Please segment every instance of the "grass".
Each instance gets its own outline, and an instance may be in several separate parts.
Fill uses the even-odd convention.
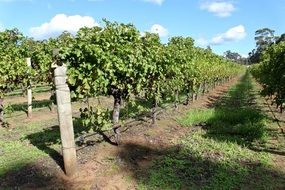
[[[50,157],[60,165],[58,166],[62,166],[62,159],[59,152],[61,147],[60,139],[60,135],[58,123],[57,118],[52,118],[43,122],[42,121],[38,121],[26,123],[20,123],[14,128],[0,128],[0,177],[4,176],[7,172],[11,172],[20,170],[29,164],[35,163],[38,160],[45,157]],[[80,124],[79,120],[75,119],[74,122],[74,129],[75,137],[80,135],[84,129]]]
[[[52,102],[51,100],[34,100],[32,103],[33,110],[35,110],[41,108],[45,108],[50,106]],[[9,107],[10,107],[12,112],[21,111],[27,112],[27,103],[22,103],[18,104],[10,104]]]
[[[191,127],[195,130],[185,135],[185,137],[175,142],[175,150],[169,151],[164,155],[156,160],[148,170],[139,176],[140,182],[139,189],[166,189],[170,190],[177,189],[284,189],[285,175],[274,167],[272,154],[268,151],[255,151],[252,147],[261,142],[266,143],[271,135],[267,130],[274,125],[270,119],[262,112],[257,102],[256,86],[252,80],[251,76],[247,73],[238,84],[232,87],[226,95],[209,109],[192,110],[184,116],[177,119],[182,126]]]
[[[33,87],[32,91],[34,92],[32,93],[38,93],[47,92],[51,90],[51,86],[46,84],[46,85],[44,84],[42,85],[38,85],[34,87]],[[6,92],[6,96],[21,96],[23,95],[23,91],[22,89],[18,89],[11,92],[7,93]]]
[[[0,177],[1,177],[8,172],[9,172],[21,169],[21,167],[22,167],[40,158],[41,157],[46,156],[48,155],[32,146],[26,141],[24,143],[20,140],[14,141],[6,141],[0,140],[1,153],[0,154]]]
[[[141,179],[139,189],[166,189],[170,190],[177,189],[250,189],[251,186],[254,189],[275,189],[280,186],[281,182],[284,182],[284,176],[271,169],[271,159],[269,155],[265,153],[258,153],[246,148],[240,146],[236,143],[230,142],[218,142],[213,139],[205,138],[205,131],[200,130],[198,131],[187,135],[187,137],[180,141],[176,142],[176,146],[183,147],[178,151],[173,151],[154,162],[151,168]],[[254,179],[255,176],[260,176],[256,179]],[[248,179],[252,179],[249,183]]]
[[[177,120],[182,126],[195,128],[191,133],[185,134],[184,138],[173,142],[174,146],[166,149],[161,149],[155,161],[145,170],[140,171],[137,178],[139,185],[138,189],[163,189],[167,190],[182,189],[284,189],[285,179],[284,174],[274,168],[272,155],[270,151],[273,145],[266,143],[273,133],[268,132],[268,127],[272,125],[273,120],[270,120],[260,109],[258,102],[256,102],[256,88],[250,76],[246,75],[236,86],[232,87],[226,95],[217,103],[208,109],[193,110]],[[8,172],[18,170],[27,165],[36,161],[41,158],[49,156],[56,160],[60,146],[60,140],[59,131],[56,118],[42,122],[19,123],[14,129],[0,129],[0,177],[4,176]],[[148,110],[150,105],[142,101],[129,106],[129,112],[142,113]],[[118,163],[111,156],[108,163],[111,165],[110,172],[119,172]],[[76,135],[80,134],[83,130],[76,121],[74,125]],[[145,154],[149,154],[149,147],[146,148]],[[122,115],[126,114],[128,110],[122,110]],[[258,151],[253,150],[253,145]],[[130,118],[136,115],[129,115]],[[132,158],[127,157],[131,162]],[[285,148],[281,146],[276,148]],[[131,147],[132,151],[136,149]]]
[[[46,135],[39,136],[35,139],[30,139],[26,137],[31,134],[35,134],[40,133],[45,130],[42,128],[52,125],[56,124],[56,120],[52,120],[44,123],[44,126],[41,121],[29,123],[23,123],[19,126],[15,128],[10,129],[0,128],[0,161],[0,177],[4,176],[8,172],[19,170],[25,166],[36,161],[41,158],[49,156],[48,152],[34,145],[33,141],[44,142],[51,138],[53,139],[58,137],[53,134],[44,133]],[[60,148],[59,141],[57,142],[48,144],[48,148],[56,150]]]
[[[206,122],[215,115],[215,110],[213,109],[203,109],[205,110],[199,109],[195,109],[197,110],[192,110],[191,112],[187,113],[187,115],[185,117],[177,119],[179,123],[183,126],[187,127],[191,127],[191,126],[205,122]]]
[[[193,110],[186,114],[186,117],[178,118],[178,122],[183,126],[187,127],[204,123],[208,136],[222,140],[223,140],[226,135],[226,140],[232,139],[244,144],[248,144],[257,139],[265,139],[267,134],[265,128],[268,118],[260,109],[256,102],[256,92],[257,90],[253,83],[252,79],[249,74],[246,74],[239,83],[231,88],[226,95],[221,98],[221,100],[214,104],[212,108],[201,110]]]

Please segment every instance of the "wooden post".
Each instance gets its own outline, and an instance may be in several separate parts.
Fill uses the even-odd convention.
[[[76,152],[74,137],[73,123],[72,118],[72,111],[71,104],[70,91],[68,86],[66,83],[66,74],[67,68],[64,64],[60,66],[56,65],[52,66],[55,67],[54,74],[54,81],[56,89],[56,97],[57,103],[58,117],[60,128],[60,133],[62,145],[62,151],[64,163],[65,172],[67,176],[71,177],[75,174],[77,169]]]
[[[28,103],[28,107],[27,114],[28,118],[32,118],[32,85],[31,81],[28,81],[27,93]],[[28,67],[29,67],[30,70],[31,66],[31,58],[26,58],[26,62]]]

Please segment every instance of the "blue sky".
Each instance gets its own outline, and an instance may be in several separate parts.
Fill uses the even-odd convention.
[[[254,32],[259,28],[267,27],[275,30],[277,36],[285,32],[285,0],[0,0],[0,30],[16,27],[27,36],[35,37],[37,39],[42,39],[56,35],[65,30],[75,33],[81,26],[87,26],[102,25],[102,18],[125,23],[133,23],[141,32],[148,31],[159,33],[163,42],[167,42],[167,39],[173,36],[191,36],[195,41],[197,46],[205,47],[209,44],[215,53],[221,54],[228,50],[235,51],[243,55],[247,55],[255,46],[254,37]]]

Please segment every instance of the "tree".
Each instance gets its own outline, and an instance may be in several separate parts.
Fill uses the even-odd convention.
[[[276,38],[274,34],[275,32],[275,31],[268,28],[264,28],[256,30],[255,35],[255,39],[256,43],[257,51],[262,51],[264,50],[269,46],[274,43]]]
[[[233,52],[229,50],[228,49],[225,53],[224,51],[224,57],[225,57],[231,60],[236,61],[240,60],[242,57],[239,53]]]
[[[284,33],[279,37],[277,38],[276,43],[277,44],[281,43],[279,42],[284,42],[285,40],[285,33]]]
[[[257,63],[260,61],[260,57],[263,51],[267,49],[266,48],[275,43],[276,39],[276,36],[274,35],[275,31],[271,29],[267,28],[264,28],[256,30],[255,34],[255,38],[254,38],[256,42],[256,49],[252,50],[252,51],[250,54],[250,62],[253,63]]]

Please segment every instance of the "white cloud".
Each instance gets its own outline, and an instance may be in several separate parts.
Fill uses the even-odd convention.
[[[216,36],[211,39],[210,44],[215,45],[223,44],[223,43],[227,42],[238,41],[243,39],[246,35],[245,27],[243,25],[239,25],[234,27],[233,27],[228,30],[224,33],[216,35]]]
[[[215,13],[213,14],[219,17],[226,17],[231,16],[232,12],[235,11],[236,8],[234,6],[231,2],[229,2],[222,0],[217,0],[213,1],[205,1],[201,3],[200,8],[203,10],[207,10],[208,12]]]
[[[154,4],[163,5],[161,4],[165,1],[163,0],[144,0],[142,1],[154,3]]]
[[[30,35],[36,39],[45,39],[47,38],[56,36],[60,34],[64,31],[67,31],[73,34],[74,34],[81,28],[85,26],[88,27],[98,26],[98,23],[92,18],[93,17],[76,15],[72,16],[68,16],[64,14],[58,14],[52,18],[49,22],[44,23],[38,27],[34,27],[30,28]]]
[[[225,32],[220,34],[215,35],[211,40],[207,40],[206,38],[202,37],[196,39],[196,43],[198,46],[205,47],[209,45],[219,45],[223,44],[227,42],[236,42],[242,40],[246,35],[246,31],[244,26],[243,25],[239,25],[229,29]]]
[[[154,24],[149,31],[149,32],[158,34],[160,37],[167,37],[168,35],[169,34],[167,29],[162,26],[158,24]]]

